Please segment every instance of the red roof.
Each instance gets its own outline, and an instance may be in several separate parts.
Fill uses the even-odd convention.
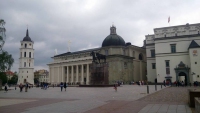
[[[7,71],[6,74],[7,75],[13,75],[15,74],[11,71]]]

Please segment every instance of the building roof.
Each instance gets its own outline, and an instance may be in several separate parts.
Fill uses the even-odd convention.
[[[123,38],[121,36],[117,35],[116,30],[116,28],[113,24],[111,28],[110,26],[110,35],[107,36],[104,40],[102,44],[102,47],[109,46],[125,46],[125,42]]]
[[[26,35],[23,39],[23,41],[28,41],[32,42],[31,38],[29,36],[28,30],[27,28]]]
[[[14,73],[13,72],[8,70],[7,72],[6,70],[6,75],[14,75]]]
[[[91,49],[85,50],[73,52],[69,52],[57,55],[53,56],[56,57],[58,57],[67,55],[71,55],[79,53],[79,54],[82,53],[95,51],[101,49],[99,48],[95,48]]]
[[[191,48],[199,48],[200,47],[193,39],[188,48],[188,49]]]

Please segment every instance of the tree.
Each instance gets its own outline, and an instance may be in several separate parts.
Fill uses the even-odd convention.
[[[17,84],[18,78],[18,76],[16,74],[14,75],[13,76],[8,82],[10,84]]]
[[[0,72],[0,78],[2,81],[3,86],[5,83],[7,83],[7,79],[8,80],[5,72]]]
[[[7,78],[5,72],[5,71],[10,70],[10,69],[14,62],[14,59],[13,59],[11,54],[10,54],[6,51],[3,50],[3,46],[5,42],[6,36],[5,31],[6,33],[6,30],[4,26],[5,25],[5,21],[2,19],[0,19],[0,79],[1,79],[3,84],[7,83]]]

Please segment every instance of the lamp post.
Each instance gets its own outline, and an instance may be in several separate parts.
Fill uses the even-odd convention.
[[[146,84],[147,82],[147,94],[149,94],[149,90],[148,81],[148,76],[146,74],[147,80]]]

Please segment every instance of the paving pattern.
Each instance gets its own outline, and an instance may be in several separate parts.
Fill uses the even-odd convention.
[[[160,112],[164,113],[171,112],[177,113],[181,112],[186,113],[192,113],[191,109],[187,106],[187,89],[190,87],[171,87],[165,88],[161,90],[160,86],[157,87],[159,91],[155,92],[155,86],[150,86],[150,94],[146,94],[146,86],[128,85],[123,85],[122,87],[118,87],[118,91],[116,93],[113,88],[109,87],[103,88],[88,88],[72,87],[68,87],[66,93],[65,91],[61,92],[59,88],[50,88],[46,90],[43,90],[39,88],[33,88],[25,92],[19,92],[19,89],[15,90],[9,90],[6,94],[4,91],[0,91],[0,113],[84,113],[82,112],[89,113],[148,113],[160,113]]]

